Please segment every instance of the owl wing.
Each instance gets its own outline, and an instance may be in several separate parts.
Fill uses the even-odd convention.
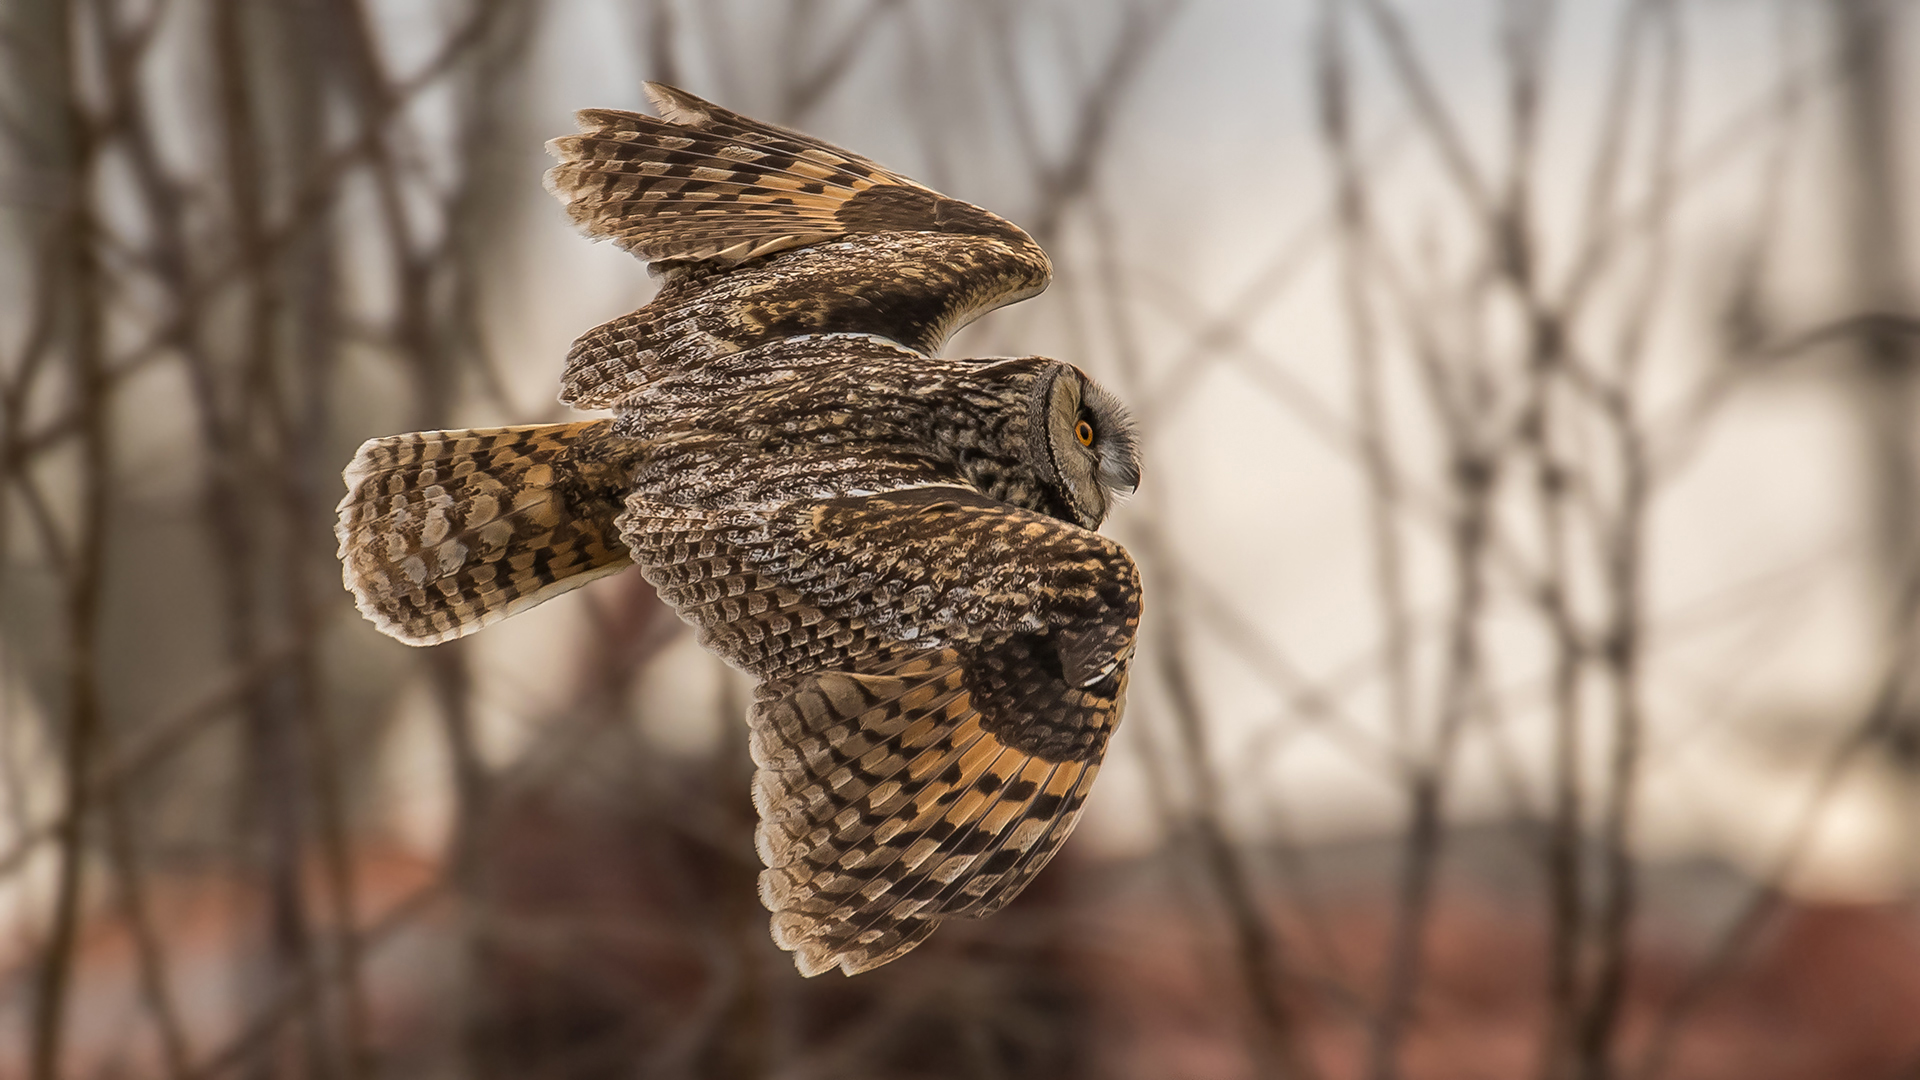
[[[836,966],[850,974],[881,965],[918,945],[943,917],[990,915],[1016,896],[1071,832],[1121,713],[1139,610],[1138,572],[1122,548],[1095,533],[957,488],[933,488],[790,504],[771,512],[702,510],[629,497],[622,534],[649,579],[716,652],[763,678],[749,717],[755,763],[762,898],[771,911],[774,938],[809,976]]]
[[[933,191],[872,162],[808,136],[741,116],[669,86],[651,82],[646,89],[662,116],[590,109],[577,114],[582,133],[551,140],[548,150],[561,160],[547,175],[547,185],[589,236],[608,239],[650,262],[667,278],[658,296],[641,310],[592,330],[575,343],[563,381],[562,400],[583,407],[607,407],[643,388],[652,369],[690,366],[765,342],[815,332],[881,335],[930,356],[961,326],[989,310],[1041,292],[1052,275],[1046,255],[1025,232],[996,215]]]

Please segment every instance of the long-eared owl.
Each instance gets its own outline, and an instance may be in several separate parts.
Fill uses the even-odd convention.
[[[566,358],[561,401],[615,416],[577,423],[405,434],[366,442],[349,466],[337,530],[346,583],[366,617],[399,640],[424,646],[457,637],[633,563],[710,649],[759,681],[749,713],[762,899],[772,913],[772,935],[804,974],[865,971],[910,951],[947,916],[986,916],[1007,904],[1071,832],[1121,714],[1141,606],[1138,570],[1123,548],[1093,531],[1140,478],[1135,436],[1124,408],[1076,367],[1049,358],[949,359],[934,355],[954,331],[985,312],[1041,292],[1052,274],[1046,254],[1017,226],[808,136],[746,118],[664,85],[648,85],[660,117],[596,109],[579,113],[581,133],[554,140],[548,184],[583,230],[644,258],[663,282],[653,301],[582,336]]]

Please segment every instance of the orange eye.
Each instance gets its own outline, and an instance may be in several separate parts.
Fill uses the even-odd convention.
[[[1076,424],[1075,435],[1083,446],[1091,447],[1094,441],[1095,434],[1092,425],[1084,419]]]

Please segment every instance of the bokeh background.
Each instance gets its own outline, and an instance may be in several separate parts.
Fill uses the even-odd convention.
[[[1920,1078],[1920,491],[1916,399],[1920,12],[1884,0],[4,0],[0,36],[0,1077],[1513,1078]],[[1145,433],[1145,484],[1108,526],[1142,562],[1148,605],[1129,712],[1079,834],[1021,901],[870,975],[802,980],[770,941],[756,895],[741,681],[702,652],[635,574],[605,580],[455,645],[415,651],[378,635],[340,589],[331,524],[341,468],[361,440],[404,430],[561,419],[553,392],[570,338],[649,297],[641,264],[576,236],[541,187],[542,147],[582,106],[642,108],[649,77],[832,140],[1024,224],[1055,257],[1053,289],[964,331],[954,354],[1050,354],[1075,361],[1130,401]]]

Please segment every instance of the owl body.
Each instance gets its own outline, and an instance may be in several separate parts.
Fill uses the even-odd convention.
[[[662,377],[623,402],[615,428],[648,448],[634,477],[636,486],[667,502],[759,506],[799,498],[865,494],[931,484],[959,485],[1014,505],[1047,513],[1062,509],[1027,455],[1035,419],[1027,405],[1035,384],[1058,364],[1047,359],[954,360],[925,357],[883,339],[856,335],[820,335],[774,342],[725,357],[700,371]]]
[[[338,530],[347,584],[365,614],[389,634],[418,645],[455,638],[589,580],[635,564],[712,652],[759,680],[749,714],[763,901],[772,913],[772,935],[805,974],[864,971],[910,951],[946,917],[988,915],[1013,899],[1071,832],[1121,713],[1140,612],[1140,578],[1126,551],[1094,530],[1139,479],[1137,448],[1124,408],[1076,367],[1043,357],[950,360],[933,355],[955,329],[984,312],[1041,291],[1052,272],[1045,255],[1018,227],[818,141],[736,115],[670,88],[650,86],[664,118],[598,110],[581,113],[584,134],[555,141],[550,186],[584,227],[651,260],[664,285],[649,305],[582,335],[568,357],[561,399],[616,415],[585,423],[403,435],[368,442],[348,468]]]

